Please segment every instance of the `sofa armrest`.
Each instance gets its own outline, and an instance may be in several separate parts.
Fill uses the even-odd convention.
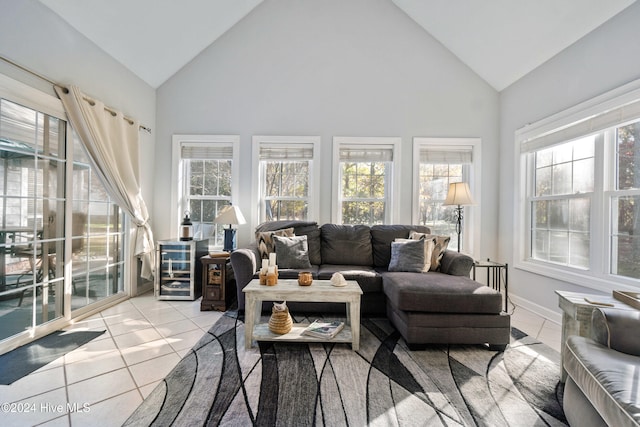
[[[230,256],[230,260],[233,270],[236,282],[236,290],[237,294],[238,310],[244,310],[245,304],[243,289],[252,279],[258,269],[258,264],[259,254],[255,245],[244,248],[238,249],[232,252]]]
[[[441,261],[441,266],[440,271],[449,275],[469,277],[473,264],[473,259],[465,254],[449,250],[446,250]]]
[[[640,328],[640,311],[632,311],[609,308],[598,308],[592,311],[592,321],[591,338],[602,345],[614,350],[631,355],[640,356],[640,340],[638,340],[637,332]]]

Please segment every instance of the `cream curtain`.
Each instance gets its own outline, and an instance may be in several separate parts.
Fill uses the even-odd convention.
[[[142,260],[142,278],[149,279],[153,278],[154,258],[154,243],[146,205],[141,194],[139,178],[139,123],[124,117],[122,113],[105,108],[104,104],[85,95],[74,85],[67,88],[55,87],[56,92],[61,99],[70,122],[86,149],[96,172],[103,182],[109,194],[124,211],[129,214],[135,224],[134,255]]]

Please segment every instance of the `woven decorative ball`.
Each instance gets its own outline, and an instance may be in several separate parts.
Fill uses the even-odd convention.
[[[282,335],[287,333],[291,330],[293,325],[293,321],[288,309],[285,304],[283,309],[282,305],[276,306],[275,302],[272,310],[272,314],[269,320],[269,330],[273,333]]]

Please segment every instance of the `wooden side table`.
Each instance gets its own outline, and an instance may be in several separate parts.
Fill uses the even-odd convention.
[[[623,310],[636,310],[636,309],[616,299],[611,295],[599,295],[584,293],[580,293],[556,290],[555,292],[559,298],[559,307],[563,310],[561,344],[561,381],[565,382],[567,374],[563,364],[563,359],[565,351],[565,342],[570,335],[578,335],[584,337],[590,337],[591,331],[591,317],[594,310],[599,307],[610,307]],[[603,304],[595,304],[587,302],[585,298],[591,301]]]
[[[221,311],[225,311],[227,307],[227,266],[231,256],[227,253],[220,253],[213,256],[207,255],[200,258],[203,270],[202,275],[203,287],[202,292],[201,311],[217,310]]]

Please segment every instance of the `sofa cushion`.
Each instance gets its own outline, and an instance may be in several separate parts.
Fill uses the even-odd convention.
[[[268,221],[261,224],[256,228],[256,232],[272,231],[282,229],[293,228],[296,236],[306,235],[309,253],[309,259],[311,264],[318,265],[322,263],[321,256],[321,245],[320,236],[321,234],[317,222],[313,221],[287,220],[280,220],[276,221]]]
[[[441,261],[450,241],[450,236],[442,236],[415,231],[411,231],[409,237],[411,239],[419,240],[420,239],[435,239],[435,246],[432,252],[431,262],[431,266],[430,271],[438,271],[441,266]]]
[[[373,253],[373,265],[376,267],[382,267],[387,268],[390,262],[391,256],[391,244],[395,239],[400,238],[408,239],[410,231],[414,230],[429,234],[430,230],[427,226],[407,225],[375,225],[370,228],[371,240],[371,245]]]
[[[436,240],[435,238],[431,239],[425,239],[421,239],[424,243],[423,259],[424,261],[422,272],[428,272],[431,268],[431,262],[433,251],[435,248]],[[413,239],[395,239],[396,242],[411,242],[416,241]]]
[[[386,272],[382,274],[384,292],[392,305],[399,310],[441,313],[487,313],[496,314],[501,312],[502,300],[502,295],[490,287],[474,281],[467,277],[449,275],[436,272],[420,273],[408,273]]]
[[[261,258],[265,259],[269,258],[269,254],[275,252],[275,248],[273,240],[274,235],[290,237],[294,236],[294,228],[288,228],[286,229],[282,229],[271,231],[261,231],[263,232],[256,231],[255,235],[256,237],[256,241],[259,253]]]
[[[414,241],[402,239],[404,241],[396,241],[391,243],[391,258],[388,269],[389,271],[404,272],[422,272],[425,264],[425,240],[414,240]]]
[[[310,269],[311,265],[309,261],[307,241],[307,236],[282,237],[284,236],[273,235],[278,268],[295,269]]]
[[[322,264],[318,271],[318,279],[325,280],[331,279],[332,275],[337,272],[341,273],[345,278],[347,280],[356,280],[364,293],[368,293],[375,292],[382,293],[382,279],[379,273],[370,266],[351,265]]]
[[[640,390],[635,386],[638,382],[638,372],[640,372],[640,358],[610,349],[590,339],[574,335],[567,339],[563,356],[563,365],[569,375],[609,426],[619,426],[638,425],[640,421]]]
[[[321,240],[322,244],[321,251],[323,264],[348,264],[364,266],[372,266],[371,236],[369,227],[364,225],[350,225],[324,224],[321,228]]]

